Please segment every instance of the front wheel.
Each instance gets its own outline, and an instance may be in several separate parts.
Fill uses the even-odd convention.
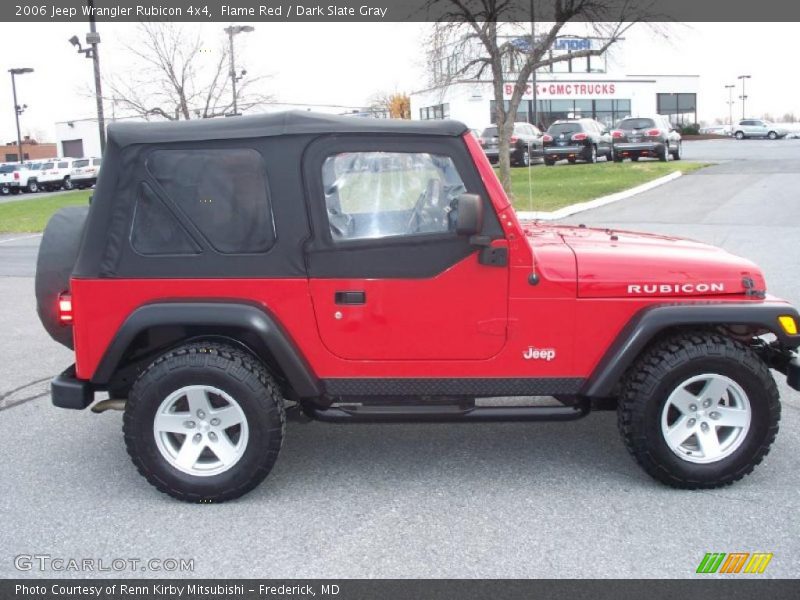
[[[36,180],[32,180],[27,183],[26,190],[30,193],[37,193],[39,190],[38,182]]]
[[[774,131],[770,131],[768,134],[768,138],[771,140],[775,140],[778,137],[776,132]]]
[[[193,343],[178,348],[157,359],[144,371],[131,388],[125,408],[123,431],[128,452],[140,473],[157,489],[180,500],[191,502],[216,503],[237,498],[257,486],[269,473],[277,458],[284,434],[285,416],[282,397],[275,382],[260,362],[241,350],[217,343]]]
[[[63,182],[62,186],[64,190],[71,190],[73,189],[73,185],[71,180],[69,177],[65,177],[63,181]]]
[[[618,408],[618,425],[627,448],[644,470],[654,478],[670,486],[689,489],[709,489],[733,483],[751,472],[765,457],[777,434],[780,415],[780,406],[777,388],[768,368],[753,351],[739,342],[715,333],[699,332],[674,335],[661,341],[644,354],[629,371],[624,382]]]
[[[741,131],[737,131],[735,134],[735,138],[738,140],[743,140],[744,138],[745,137],[743,132]]]

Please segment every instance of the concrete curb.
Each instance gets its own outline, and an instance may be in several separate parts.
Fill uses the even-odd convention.
[[[626,199],[674,180],[678,178],[683,174],[680,170],[623,191],[598,198],[588,201],[567,206],[552,212],[530,211],[516,211],[517,217],[521,220],[555,220],[564,218],[580,212],[596,208],[622,200]]]

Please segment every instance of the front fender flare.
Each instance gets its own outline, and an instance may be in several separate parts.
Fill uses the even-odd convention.
[[[669,328],[678,327],[732,325],[754,325],[774,333],[782,344],[791,348],[800,347],[800,335],[789,335],[781,329],[777,316],[790,315],[800,322],[798,311],[785,302],[738,302],[658,305],[646,308],[637,313],[623,329],[600,361],[583,387],[580,394],[587,397],[610,397],[624,373],[659,333]]]

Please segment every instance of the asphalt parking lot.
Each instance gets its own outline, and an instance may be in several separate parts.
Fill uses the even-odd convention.
[[[38,237],[0,235],[0,324],[3,364],[0,384],[1,494],[0,577],[75,576],[84,574],[16,571],[13,558],[20,553],[69,558],[193,558],[197,577],[690,577],[706,552],[774,552],[766,577],[800,576],[800,468],[800,396],[778,378],[784,408],[780,434],[768,458],[751,476],[729,488],[704,492],[674,491],[651,480],[628,456],[618,436],[614,414],[598,413],[573,423],[373,425],[290,424],[278,465],[264,484],[240,500],[222,505],[185,505],[156,492],[134,471],[123,446],[120,414],[57,410],[48,403],[47,380],[71,362],[71,353],[48,339],[35,314],[32,277]],[[771,292],[800,304],[800,262],[797,257],[800,222],[800,140],[738,142],[729,140],[686,143],[685,159],[719,161],[716,165],[624,201],[570,217],[567,222],[676,234],[713,243],[754,260],[764,268]],[[125,570],[116,576],[146,576]]]

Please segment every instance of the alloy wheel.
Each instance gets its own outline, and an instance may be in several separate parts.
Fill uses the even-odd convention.
[[[161,403],[154,418],[153,431],[158,449],[164,459],[173,467],[187,474],[197,476],[212,476],[225,472],[238,462],[246,451],[249,434],[248,422],[242,408],[229,394],[215,387],[204,385],[193,385],[179,389],[172,393]]]
[[[717,462],[726,458],[735,452],[747,436],[752,418],[750,403],[747,395],[739,384],[727,377],[719,374],[703,374],[689,378],[677,386],[668,398],[662,410],[661,421],[661,432],[667,445],[673,453],[685,461],[704,464]]]

